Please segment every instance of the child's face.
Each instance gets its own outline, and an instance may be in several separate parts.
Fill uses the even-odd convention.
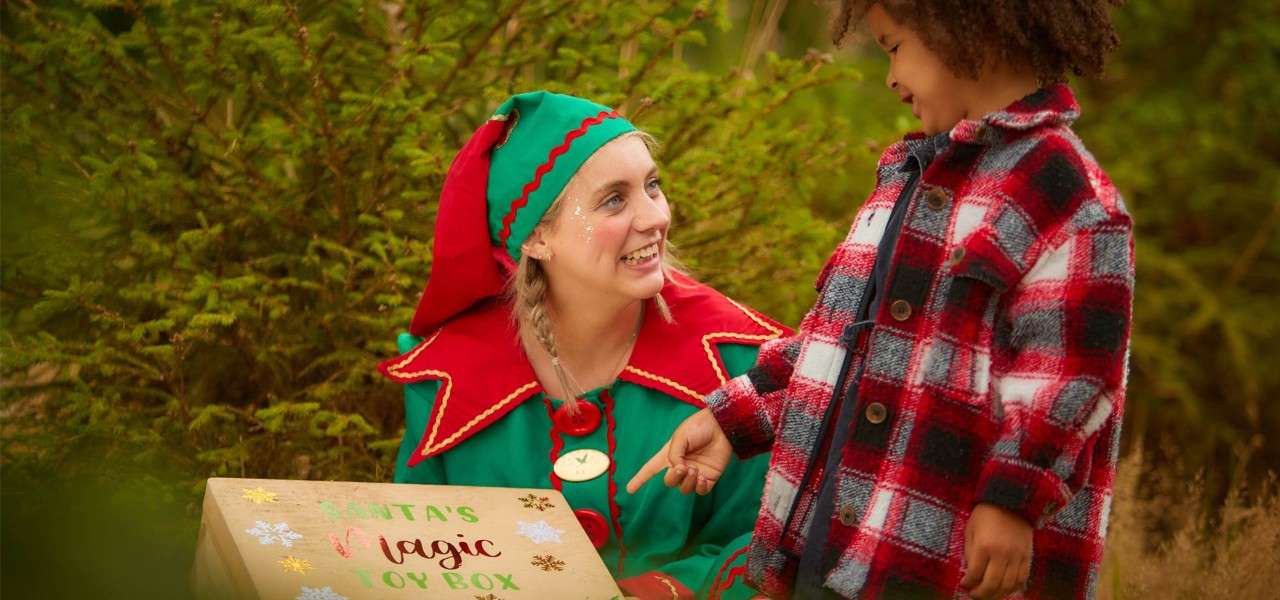
[[[924,132],[931,135],[949,130],[967,115],[965,101],[966,81],[956,77],[939,56],[927,48],[916,32],[898,23],[877,3],[870,8],[866,17],[868,25],[876,41],[889,56],[890,68],[886,83],[904,102],[911,105],[913,115],[920,119]]]

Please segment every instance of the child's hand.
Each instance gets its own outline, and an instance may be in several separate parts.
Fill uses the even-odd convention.
[[[975,506],[967,526],[965,536],[965,556],[967,567],[960,585],[973,597],[986,600],[1003,598],[1011,594],[1022,590],[1029,576],[1033,536],[1033,527],[1026,520],[1012,512],[992,504],[983,503]]]
[[[640,470],[626,485],[627,492],[633,494],[654,475],[664,469],[669,469],[663,480],[668,487],[679,486],[682,493],[687,494],[695,490],[700,495],[707,495],[726,468],[732,455],[731,444],[711,413],[709,409],[704,409],[687,418],[673,433],[671,438]]]

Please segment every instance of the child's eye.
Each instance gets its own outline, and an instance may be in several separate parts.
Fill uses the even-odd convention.
[[[898,49],[900,44],[895,44],[889,49],[889,53],[891,54],[895,54],[896,53]]]

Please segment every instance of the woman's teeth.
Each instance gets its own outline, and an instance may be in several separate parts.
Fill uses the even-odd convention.
[[[622,257],[621,261],[629,265],[636,265],[643,262],[658,253],[658,244],[654,243],[637,250]]]

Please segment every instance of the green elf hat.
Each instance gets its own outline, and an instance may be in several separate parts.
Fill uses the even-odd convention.
[[[576,97],[540,91],[515,95],[502,104],[492,117],[473,134],[451,165],[443,187],[436,222],[432,271],[410,326],[410,332],[423,337],[478,302],[503,293],[507,278],[521,258],[521,247],[581,165],[606,143],[636,128],[614,110]]]

